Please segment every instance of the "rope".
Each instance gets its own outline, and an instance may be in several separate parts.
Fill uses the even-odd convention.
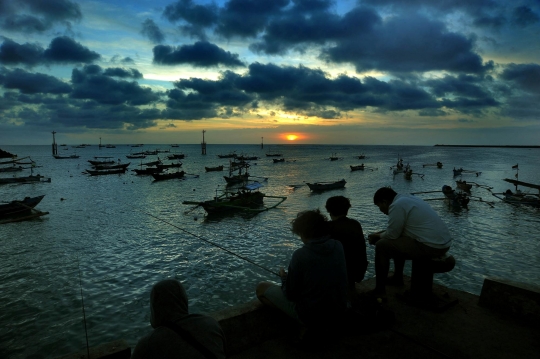
[[[141,210],[137,210],[140,212],[150,216],[177,229],[182,231],[196,238],[201,240],[222,250],[248,262],[277,276],[281,276],[279,274],[254,262],[248,258],[244,257],[229,250],[217,244],[202,237],[192,233],[169,222],[147,212]]]

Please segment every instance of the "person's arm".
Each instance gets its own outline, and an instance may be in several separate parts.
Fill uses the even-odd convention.
[[[383,230],[381,231],[369,234],[368,236],[368,240],[369,244],[373,245],[376,244],[377,241],[381,239],[381,235],[386,231]]]
[[[295,267],[296,260],[295,251],[292,258],[288,268],[288,272],[286,272],[282,269],[280,269],[280,274],[282,281],[282,289],[285,296],[288,300],[295,301],[297,294],[297,289],[299,280],[297,271]]]
[[[380,236],[381,239],[396,239],[400,237],[402,233],[406,223],[407,213],[404,207],[399,205],[391,205],[389,209],[388,220],[388,226],[386,230]]]

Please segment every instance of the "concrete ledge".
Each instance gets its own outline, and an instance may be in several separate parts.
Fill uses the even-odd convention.
[[[540,323],[540,287],[525,284],[497,278],[485,278],[478,304],[482,306],[498,312],[511,315],[521,320],[531,323]]]
[[[293,320],[281,312],[263,305],[259,300],[256,299],[246,303],[208,314],[219,322],[224,332],[227,341],[226,346],[226,350],[228,354],[232,354],[240,352],[265,341],[293,331],[296,326]]]
[[[131,349],[125,340],[117,340],[112,342],[89,348],[90,354],[90,358],[97,359],[130,359],[131,355]],[[76,353],[72,353],[58,358],[56,359],[87,359],[87,349],[80,351]]]

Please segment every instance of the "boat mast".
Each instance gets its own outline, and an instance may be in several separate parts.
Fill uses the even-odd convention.
[[[202,155],[206,155],[206,143],[204,137],[204,135],[206,131],[204,130],[202,130],[203,139],[201,145]]]

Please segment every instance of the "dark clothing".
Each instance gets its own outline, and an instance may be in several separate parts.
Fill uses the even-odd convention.
[[[296,303],[296,310],[301,321],[308,326],[335,322],[345,313],[347,306],[347,275],[343,250],[341,243],[327,236],[311,240],[295,251],[289,265],[287,277],[282,288],[287,299]]]
[[[349,284],[362,281],[366,272],[368,264],[365,240],[361,224],[356,220],[346,217],[341,217],[328,223],[330,231],[330,237],[340,242],[343,246],[345,256],[347,272]]]
[[[165,280],[158,283],[153,287],[150,300],[151,312],[151,324],[154,329],[150,334],[140,339],[133,352],[131,359],[158,358],[162,359],[199,358],[203,359],[206,357],[190,342],[194,339],[198,342],[197,346],[202,346],[212,353],[213,357],[221,359],[225,357],[225,340],[223,332],[218,322],[213,318],[205,315],[188,313],[188,301],[186,293],[181,284],[175,280]],[[173,322],[193,339],[188,340],[169,327],[168,322]]]

